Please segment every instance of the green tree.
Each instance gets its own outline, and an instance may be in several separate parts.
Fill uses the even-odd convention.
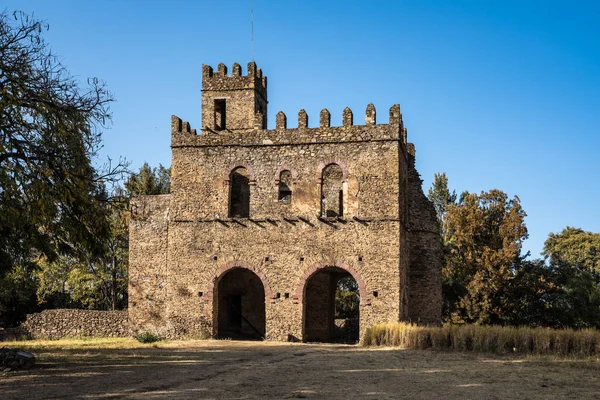
[[[138,173],[132,173],[125,184],[125,188],[129,196],[138,195],[151,195],[166,194],[170,193],[170,174],[171,168],[167,168],[160,164],[158,168],[149,166],[147,162],[145,162],[140,169]]]
[[[335,318],[345,319],[348,318],[358,318],[359,314],[359,310],[360,296],[357,282],[353,277],[348,275],[343,277],[338,281],[335,296]]]
[[[551,265],[564,265],[573,270],[589,272],[589,273],[600,277],[600,234],[585,231],[579,228],[567,227],[560,234],[550,233],[547,240],[545,241],[543,254],[547,259]]]
[[[503,192],[495,189],[478,195],[464,192],[458,203],[448,205],[444,222],[445,238],[445,259],[443,267],[444,293],[444,310],[446,319],[456,322],[462,322],[492,324],[505,322],[507,286],[514,277],[515,268],[524,258],[521,254],[522,243],[529,236],[524,221],[525,213],[517,196],[511,199]]]
[[[36,286],[37,282],[33,276],[33,264],[20,265],[7,272],[0,280],[0,326],[14,326],[21,322],[25,313],[30,312],[35,312],[38,308],[35,299]]]
[[[106,205],[107,218],[109,223],[109,232],[101,241],[102,250],[101,254],[95,254],[91,252],[84,246],[80,249],[78,257],[63,256],[52,262],[45,260],[39,263],[39,268],[36,272],[36,277],[39,282],[37,289],[37,295],[39,303],[45,303],[49,306],[67,306],[71,307],[110,310],[121,309],[127,306],[128,234],[128,222],[129,214],[123,197],[123,202],[114,201]]]
[[[571,326],[561,321],[562,317],[558,306],[562,290],[556,281],[556,272],[541,259],[530,260],[520,259],[515,263],[512,276],[506,283],[502,296],[503,308],[503,314],[500,322],[505,325],[524,326],[540,326],[560,328]]]
[[[553,283],[559,288],[548,301],[549,306],[553,311],[553,325],[577,328],[590,327],[600,327],[600,234],[585,231],[579,228],[567,227],[559,234],[551,233],[545,242],[543,254],[553,275]]]
[[[434,180],[431,187],[428,192],[428,198],[433,204],[437,214],[438,219],[443,230],[446,212],[449,205],[457,203],[456,202],[457,197],[455,189],[451,193],[448,186],[448,179],[445,173],[434,173]]]
[[[101,240],[102,250],[100,255],[89,252],[84,248],[80,249],[81,257],[63,257],[53,262],[44,262],[37,274],[39,282],[37,294],[39,301],[51,305],[59,299],[69,299],[65,302],[72,306],[108,310],[125,308],[127,303],[128,240],[129,210],[129,200],[132,195],[161,194],[169,193],[170,185],[170,169],[161,165],[157,168],[152,168],[145,162],[137,173],[132,173],[125,183],[125,188],[117,186],[109,197],[114,200],[107,203],[104,211],[109,225],[109,233]]]
[[[0,276],[18,265],[25,269],[42,255],[50,260],[64,254],[79,256],[76,244],[85,244],[88,251],[97,253],[102,250],[98,242],[108,231],[107,226],[98,216],[99,203],[105,200],[99,184],[117,177],[125,169],[121,163],[100,173],[93,168],[91,160],[95,157],[100,146],[101,130],[110,119],[109,104],[114,100],[103,83],[90,78],[84,86],[76,81],[52,53],[42,34],[49,26],[18,11],[11,15],[4,11],[0,17]]]

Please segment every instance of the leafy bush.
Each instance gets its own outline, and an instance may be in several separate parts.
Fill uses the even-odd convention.
[[[161,340],[163,339],[159,336],[151,332],[145,331],[147,332],[142,332],[137,335],[136,334],[136,339],[141,343],[153,343]]]
[[[367,329],[362,342],[363,346],[390,346],[413,349],[424,349],[431,348],[439,350],[468,351],[484,352],[504,354],[511,353],[543,355],[572,356],[600,356],[600,330],[592,329],[584,329],[580,330],[566,329],[490,326],[474,325],[446,325],[441,327],[423,326],[417,326],[404,323],[382,323]]]

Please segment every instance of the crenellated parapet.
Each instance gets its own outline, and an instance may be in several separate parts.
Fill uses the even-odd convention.
[[[331,126],[331,114],[326,108],[320,111],[318,127],[308,127],[309,117],[306,111],[302,109],[298,112],[297,127],[288,127],[286,114],[281,111],[276,114],[275,129],[270,130],[261,128],[266,125],[265,115],[259,112],[255,113],[252,127],[240,134],[233,134],[229,131],[216,131],[210,128],[203,129],[203,134],[196,136],[196,129],[191,129],[189,123],[172,115],[171,128],[173,135],[172,146],[218,146],[235,144],[240,145],[278,145],[308,143],[341,142],[391,140],[407,144],[407,131],[404,125],[399,105],[395,104],[389,110],[389,118],[388,123],[375,124],[376,112],[374,104],[369,104],[365,111],[365,125],[353,125],[353,111],[347,107],[342,111],[342,126]]]
[[[197,135],[197,133],[196,129],[192,129],[189,122],[185,121],[181,119],[174,115],[172,115],[171,118],[171,130],[172,134],[175,133],[186,133],[192,135]]]
[[[322,143],[339,143],[391,141],[400,143],[406,156],[407,145],[406,130],[403,123],[399,104],[393,105],[389,110],[389,121],[385,123],[373,124],[369,117],[374,118],[375,108],[371,103],[365,111],[365,119],[368,124],[360,125],[353,125],[353,111],[347,107],[342,111],[342,126],[331,126],[331,113],[326,109],[320,110],[318,127],[308,127],[308,113],[302,108],[298,113],[297,127],[288,126],[286,114],[281,111],[276,114],[275,129],[259,129],[265,122],[262,115],[258,113],[254,114],[255,121],[253,127],[240,133],[203,129],[202,134],[195,136],[195,130],[188,128],[188,124],[173,116],[172,123],[172,147],[194,147],[245,146],[249,147],[260,146],[280,146],[306,144],[315,145]]]
[[[228,69],[226,65],[222,63],[219,64],[215,72],[210,65],[202,65],[202,91],[224,91],[246,89],[254,89],[260,92],[266,99],[267,81],[267,77],[263,75],[262,69],[256,67],[256,63],[253,61],[248,63],[247,68],[247,74],[243,75],[242,67],[238,62],[234,63],[232,67],[232,72],[229,76]]]
[[[376,112],[374,105],[372,103],[367,106],[365,114],[366,125],[354,125],[353,120],[353,113],[351,109],[347,107],[343,110],[342,117],[342,127],[363,127],[384,125],[388,125],[398,130],[399,136],[406,143],[407,130],[404,126],[399,104],[393,105],[389,110],[389,119],[388,124],[375,124]],[[331,126],[331,115],[327,108],[321,110],[319,117],[319,128],[308,128],[309,117],[306,111],[302,108],[298,113],[297,128],[302,129],[316,130],[329,128],[332,129],[341,128]],[[196,134],[196,129],[191,129],[189,123],[173,115],[171,124],[172,132],[187,133],[191,133]],[[294,129],[288,127],[286,114],[280,110],[276,115],[276,130],[285,130]],[[259,111],[254,114],[254,124],[253,129],[258,130],[265,130],[260,128],[266,124],[265,115]],[[213,131],[212,133],[218,134],[219,132]]]
[[[389,119],[388,124],[399,128],[400,131],[405,130],[403,123],[399,104],[394,104],[389,111]],[[370,102],[365,111],[365,126],[371,126],[376,125],[376,110],[374,105]],[[328,109],[325,108],[320,111],[319,118],[319,128],[336,128],[331,126],[331,114]],[[354,126],[352,110],[348,107],[343,110],[342,117],[342,126],[347,127]],[[308,128],[308,121],[309,117],[305,110],[301,109],[298,114],[298,128]],[[287,119],[285,114],[281,111],[279,111],[276,117],[276,125],[277,129],[287,129]]]

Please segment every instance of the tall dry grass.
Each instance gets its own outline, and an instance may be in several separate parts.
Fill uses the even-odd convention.
[[[405,323],[381,323],[367,329],[362,340],[363,346],[389,346],[413,349],[430,349],[485,352],[505,354],[510,353],[561,356],[579,356],[583,357],[600,356],[600,331],[595,329],[586,329],[582,330],[517,327],[483,326],[475,325],[446,325],[441,327],[423,326],[418,326]]]

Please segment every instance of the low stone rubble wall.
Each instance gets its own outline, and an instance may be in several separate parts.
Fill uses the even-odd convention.
[[[31,339],[58,339],[68,337],[125,337],[130,336],[129,324],[127,311],[104,311],[69,309],[53,309],[51,310],[45,310],[40,313],[31,314],[27,315],[27,319],[19,328],[20,333]]]

